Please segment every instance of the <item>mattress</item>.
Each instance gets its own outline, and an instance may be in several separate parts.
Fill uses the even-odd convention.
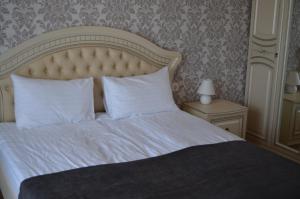
[[[182,111],[175,111],[173,112],[165,112],[138,116],[117,120],[112,120],[105,114],[97,114],[96,121],[89,121],[76,124],[48,125],[44,127],[27,130],[17,130],[15,123],[0,123],[0,183],[2,191],[6,199],[17,199],[21,182],[29,177],[95,165],[124,162],[158,156],[192,146],[217,143],[238,140],[242,139],[217,127],[203,120]]]

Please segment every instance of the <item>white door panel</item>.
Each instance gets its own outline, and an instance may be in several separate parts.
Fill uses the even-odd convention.
[[[250,75],[249,82],[250,86],[248,94],[248,105],[249,109],[248,116],[248,133],[249,133],[262,139],[266,139],[267,132],[268,128],[269,108],[270,103],[271,99],[272,83],[272,67],[264,63],[252,63],[250,66]]]
[[[276,38],[277,28],[277,18],[279,9],[279,0],[255,0],[254,5],[252,9],[255,9],[254,16],[254,24],[253,33],[252,33],[255,37],[268,39],[272,38]]]
[[[274,102],[274,96],[276,88],[275,85],[278,70],[277,59],[278,43],[280,39],[280,29],[281,25],[280,20],[280,6],[284,0],[252,0],[252,14],[250,34],[248,63],[247,74],[246,99],[246,104],[249,108],[247,130],[247,134],[255,137],[261,140],[268,141],[268,137],[270,129],[269,126],[272,121],[273,108]]]

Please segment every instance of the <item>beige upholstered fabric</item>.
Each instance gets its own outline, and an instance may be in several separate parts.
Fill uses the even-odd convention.
[[[78,28],[70,28],[53,32],[53,36],[49,33],[33,39],[19,47],[9,52],[0,58],[0,121],[14,121],[13,89],[9,74],[13,72],[19,75],[33,78],[50,79],[58,79],[65,80],[89,77],[91,76],[95,78],[94,94],[95,108],[95,112],[104,111],[102,100],[102,88],[100,79],[103,75],[124,77],[151,73],[167,65],[169,66],[171,79],[175,69],[181,58],[179,53],[164,50],[154,45],[142,38],[130,33],[109,28],[93,27],[85,27],[86,29]],[[67,39],[73,37],[77,34],[78,40],[62,45],[58,42],[53,42],[53,39],[60,42],[62,38]],[[88,40],[83,42],[78,35],[86,35],[86,32],[93,33],[94,37],[90,36]],[[102,39],[97,39],[97,35],[101,35]],[[39,44],[39,49],[35,46]]]

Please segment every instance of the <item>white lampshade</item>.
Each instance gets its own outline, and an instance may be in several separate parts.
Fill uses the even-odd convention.
[[[215,95],[215,91],[213,83],[214,82],[210,79],[207,79],[203,80],[197,91],[198,94],[205,95]]]
[[[300,85],[300,79],[299,75],[297,71],[289,71],[287,77],[286,84],[289,85],[293,86]]]

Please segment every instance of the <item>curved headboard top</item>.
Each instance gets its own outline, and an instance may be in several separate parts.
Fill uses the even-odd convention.
[[[124,77],[151,73],[156,71],[165,66],[169,66],[170,78],[172,80],[177,66],[181,60],[181,54],[177,52],[165,50],[145,39],[132,33],[112,28],[91,26],[81,26],[62,29],[42,34],[25,42],[14,48],[10,49],[0,57],[0,122],[5,122],[14,121],[14,110],[13,89],[10,75],[13,73],[27,77],[45,79],[58,79],[65,80],[89,77],[94,77],[95,81],[94,92],[95,112],[104,111],[102,100],[102,87],[100,79],[103,75]]]

